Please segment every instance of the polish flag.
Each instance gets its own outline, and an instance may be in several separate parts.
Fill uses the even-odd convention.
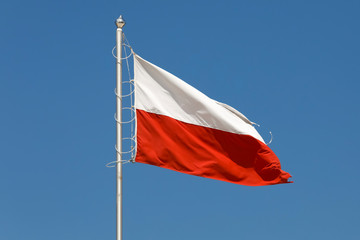
[[[188,174],[250,186],[256,186],[288,183],[291,175],[281,169],[280,161],[255,129],[252,122],[239,112],[226,104],[215,101],[175,76],[134,54],[135,95],[137,151],[135,161],[169,169]]]

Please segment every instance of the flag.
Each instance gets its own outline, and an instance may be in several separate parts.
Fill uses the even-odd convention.
[[[248,119],[242,114],[226,104],[215,101],[175,76],[134,54],[134,71],[135,93],[137,152],[135,162],[149,164],[188,174],[250,186],[270,185],[289,182],[290,174],[282,170],[279,159],[267,145]]]

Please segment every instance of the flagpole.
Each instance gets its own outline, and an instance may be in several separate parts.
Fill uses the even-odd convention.
[[[116,34],[116,69],[116,118],[116,130],[117,128],[116,137],[116,152],[117,157],[116,168],[116,240],[122,240],[122,152],[122,123],[121,125],[122,117],[122,29],[125,23],[121,15],[115,22],[117,27]]]

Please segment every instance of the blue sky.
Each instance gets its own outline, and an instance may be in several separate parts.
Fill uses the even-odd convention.
[[[115,239],[115,171],[104,166],[115,159],[115,123],[113,117],[115,109],[115,61],[110,52],[115,44],[115,20],[121,13],[127,22],[124,30],[134,50],[142,57],[178,76],[210,97],[233,106],[262,127],[259,131],[266,137],[270,129],[275,137],[270,146],[281,160],[282,168],[293,175],[294,184],[259,187],[249,187],[192,176],[142,164],[124,164],[124,240],[152,239],[156,240],[275,239],[359,239],[360,205],[358,140],[360,115],[359,111],[360,67],[359,1],[159,1],[61,1],[19,0],[1,2],[0,13],[0,110],[0,239],[11,240]]]

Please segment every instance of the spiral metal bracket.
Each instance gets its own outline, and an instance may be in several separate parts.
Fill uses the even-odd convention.
[[[134,104],[134,97],[135,89],[134,80],[131,76],[129,61],[130,57],[135,54],[133,50],[125,36],[125,34],[123,34],[125,41],[122,45],[125,53],[125,57],[121,58],[121,59],[126,61],[126,63],[128,74],[128,80],[121,83],[124,84],[129,84],[129,94],[124,94],[119,97],[115,88],[115,94],[118,99],[122,100],[126,98],[130,99],[130,106],[122,107],[122,110],[130,110],[130,120],[126,121],[122,121],[118,119],[116,113],[114,114],[114,118],[117,123],[122,124],[130,124],[130,137],[123,137],[120,141],[130,140],[129,149],[125,151],[119,151],[115,145],[116,152],[126,159],[119,161],[112,161],[106,164],[106,167],[110,168],[115,167],[117,163],[121,162],[123,164],[131,162],[134,163],[136,154],[137,143],[136,138],[136,112]],[[116,46],[112,49],[112,54],[115,59],[116,57],[115,52]],[[130,54],[127,53],[126,49],[130,49]]]

